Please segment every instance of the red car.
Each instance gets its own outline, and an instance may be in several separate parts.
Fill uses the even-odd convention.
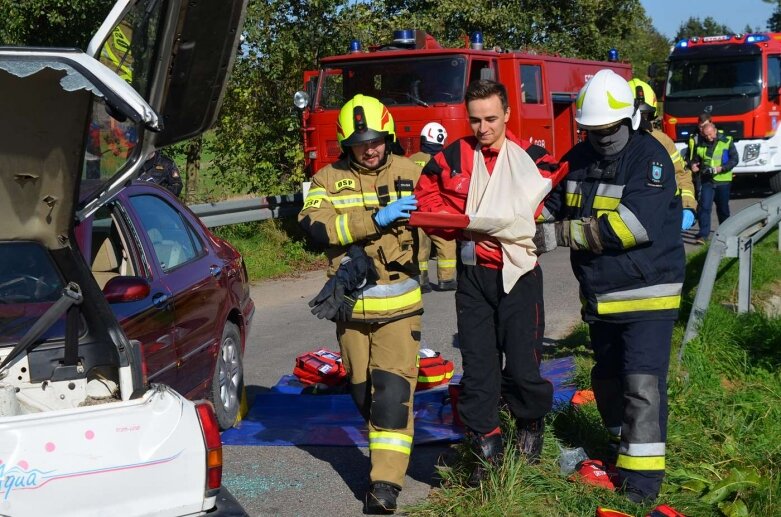
[[[189,399],[207,398],[213,402],[221,429],[229,428],[236,422],[243,390],[243,353],[255,308],[251,298],[246,268],[238,251],[227,242],[212,234],[190,210],[168,191],[151,183],[136,181],[82,222],[76,229],[77,240],[94,276],[128,337],[141,342],[149,381],[169,385]]]

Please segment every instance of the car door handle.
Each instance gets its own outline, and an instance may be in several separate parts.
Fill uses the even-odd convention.
[[[216,265],[212,265],[209,269],[210,274],[214,277],[217,278],[221,275],[222,271],[222,267]]]
[[[169,296],[164,293],[159,293],[154,296],[152,300],[155,307],[162,309],[166,308],[169,304]]]

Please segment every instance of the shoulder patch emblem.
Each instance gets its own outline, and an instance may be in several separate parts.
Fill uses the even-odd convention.
[[[334,187],[334,194],[346,189],[356,190],[356,183],[354,179],[349,178],[345,178],[335,182]]]
[[[661,163],[657,162],[651,162],[650,170],[648,174],[649,186],[661,186],[663,179],[663,167]]]

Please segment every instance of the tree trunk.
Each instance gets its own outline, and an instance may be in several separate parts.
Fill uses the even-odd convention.
[[[198,201],[198,179],[200,168],[200,162],[202,143],[202,136],[190,140],[187,145],[186,150],[186,203],[193,203]]]

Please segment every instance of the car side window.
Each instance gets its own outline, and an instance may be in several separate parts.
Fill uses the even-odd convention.
[[[201,254],[203,247],[194,230],[182,215],[172,206],[162,199],[152,195],[139,195],[130,197],[130,201],[140,221],[154,248],[154,252],[163,271],[169,271],[195,258]]]

